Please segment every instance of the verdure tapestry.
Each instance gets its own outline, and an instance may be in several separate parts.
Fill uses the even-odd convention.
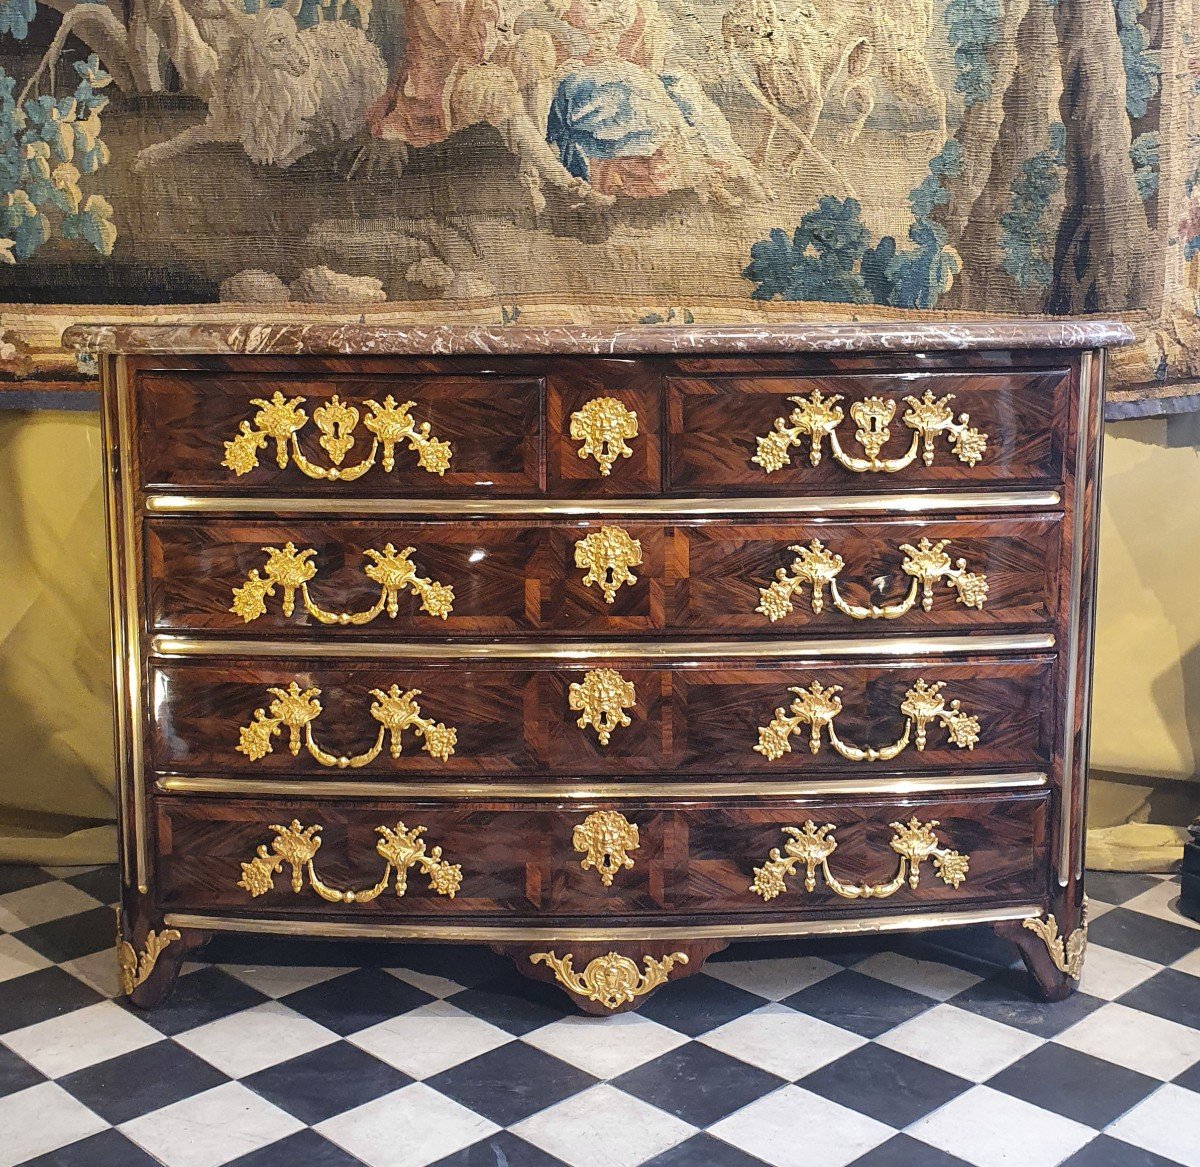
[[[1142,343],[1117,363],[1122,399],[1188,400],[1200,393],[1200,0],[181,0],[0,0],[0,300],[0,364],[13,378],[38,376],[38,321],[57,318],[25,305],[63,306],[77,317],[152,316],[188,305],[249,306],[254,312],[385,312],[398,319],[607,322],[748,320],[908,313],[1123,314],[1138,324]]]

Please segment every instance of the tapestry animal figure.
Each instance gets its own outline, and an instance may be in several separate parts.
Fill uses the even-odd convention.
[[[364,127],[368,109],[387,85],[387,69],[377,48],[360,29],[344,21],[324,21],[302,30],[286,8],[266,8],[248,15],[235,2],[226,3],[226,17],[230,25],[229,44],[207,98],[208,110],[205,121],[141,151],[135,161],[135,169],[144,169],[206,143],[239,143],[254,162],[284,168],[315,151],[353,139]]]
[[[764,160],[780,125],[801,140],[805,148],[787,163],[793,170],[804,154],[812,152],[811,140],[832,96],[836,94],[850,121],[839,136],[842,145],[854,144],[876,104],[876,75],[887,82],[898,100],[935,117],[945,135],[946,97],[925,60],[924,49],[934,23],[931,0],[804,0],[785,15],[773,0],[734,0],[723,16],[722,29],[726,49],[741,54],[752,66],[760,92],[773,108],[759,156]]]
[[[493,126],[517,162],[519,176],[535,215],[545,209],[544,185],[584,202],[605,205],[614,201],[593,191],[589,183],[568,172],[545,140],[546,116],[559,57],[551,34],[528,19],[539,7],[552,16],[551,9],[535,0],[519,0],[514,4],[493,0],[405,0],[405,37],[402,56],[396,63],[386,93],[369,112],[368,119],[373,136],[402,149],[434,145],[473,125]]]

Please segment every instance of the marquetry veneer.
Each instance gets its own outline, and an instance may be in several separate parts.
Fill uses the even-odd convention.
[[[734,939],[990,923],[1019,946],[1043,993],[1060,997],[1077,983],[1086,935],[1082,853],[1103,347],[1129,339],[1125,327],[1098,321],[977,324],[598,329],[81,327],[67,338],[100,354],[104,385],[115,625],[123,889],[119,947],[125,990],[142,1006],[161,1000],[184,958],[216,930],[490,943],[594,1013],[630,1008]]]

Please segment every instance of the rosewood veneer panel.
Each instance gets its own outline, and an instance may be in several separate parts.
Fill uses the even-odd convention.
[[[1002,795],[965,795],[953,800],[925,798],[831,800],[761,799],[750,805],[727,801],[704,806],[658,799],[561,805],[535,803],[403,801],[364,802],[158,799],[157,812],[163,904],[171,910],[248,912],[354,918],[477,917],[532,919],[539,916],[645,918],[676,914],[773,917],[846,912],[853,905],[821,884],[813,894],[803,891],[803,868],[787,880],[789,890],[769,902],[750,891],[755,869],[786,841],[783,827],[833,823],[837,845],[828,864],[842,882],[885,882],[898,868],[890,824],[913,817],[934,827],[943,845],[968,856],[969,871],[958,889],[944,883],[927,860],[915,891],[906,884],[887,900],[890,908],[966,906],[982,901],[1019,902],[1045,893],[1037,868],[1046,848],[1046,792],[1014,791]],[[462,868],[462,884],[453,899],[435,893],[417,867],[411,870],[403,898],[389,890],[368,904],[328,904],[309,889],[293,894],[288,868],[274,878],[275,889],[255,898],[238,885],[242,865],[273,837],[271,826],[292,821],[323,827],[314,866],[322,882],[339,889],[369,887],[380,878],[384,864],[376,850],[379,826],[423,826],[428,847],[441,846],[443,859]],[[632,868],[618,870],[607,888],[572,845],[573,828],[595,810],[620,810],[640,831]]]
[[[1070,373],[1065,368],[1042,371],[833,374],[823,375],[749,375],[671,376],[667,383],[670,463],[667,488],[685,494],[719,493],[771,495],[902,490],[914,487],[961,489],[1056,485],[1063,481]],[[953,394],[949,408],[988,435],[988,449],[976,466],[965,465],[954,455],[944,435],[935,439],[932,465],[926,466],[921,457],[895,475],[851,472],[837,463],[827,439],[819,465],[810,464],[808,437],[790,451],[790,465],[769,474],[751,461],[757,450],[756,439],[771,433],[776,418],[787,418],[795,406],[788,399],[815,391],[844,398],[836,405],[846,415],[836,431],[846,454],[862,455],[849,408],[873,395],[893,400],[897,407],[881,457],[895,458],[906,453],[914,432],[902,423],[906,397],[932,392],[936,399]]]
[[[648,523],[617,518],[601,520],[421,522],[398,519],[338,522],[155,519],[146,526],[146,564],[151,625],[161,632],[218,632],[224,636],[301,635],[336,641],[404,636],[502,636],[535,634],[617,636],[648,634],[865,635],[1047,628],[1054,620],[1061,540],[1058,515],[995,518],[757,523],[723,519]],[[310,591],[315,603],[334,612],[369,610],[380,590],[364,573],[368,549],[415,547],[412,558],[419,574],[454,587],[454,608],[446,620],[424,613],[417,595],[402,593],[395,619],[382,615],[358,628],[324,624],[307,614],[299,597],[292,617],[282,615],[282,592],[267,600],[267,613],[248,623],[230,610],[234,589],[265,562],[264,548],[287,544],[316,551]],[[793,612],[774,623],[757,610],[761,593],[797,556],[788,548],[817,540],[845,561],[838,578],[839,592],[849,606],[898,605],[908,598],[914,579],[903,570],[904,546],[917,547],[922,539],[947,542],[944,554],[987,578],[988,592],[982,610],[963,604],[945,578],[933,583],[928,613],[919,600],[897,619],[854,619],[838,610],[826,589],[822,613],[815,613],[807,584],[793,598]],[[616,524],[641,543],[642,563],[634,569],[638,582],[620,587],[611,605],[574,562],[576,542],[603,526]]]
[[[588,662],[565,664],[551,660],[449,663],[207,660],[155,666],[150,673],[150,702],[157,715],[148,727],[151,765],[160,772],[199,775],[346,777],[346,771],[321,765],[304,749],[291,756],[286,728],[273,741],[273,752],[253,762],[237,750],[239,729],[272,700],[267,689],[297,682],[302,690],[318,689],[322,711],[310,728],[322,749],[335,755],[357,755],[375,740],[380,725],[370,716],[371,690],[417,689],[423,716],[456,728],[455,752],[445,761],[432,758],[409,730],[399,758],[384,754],[354,775],[361,780],[417,774],[427,778],[595,775],[614,780],[664,773],[788,778],[862,773],[863,764],[838,755],[827,741],[816,755],[809,752],[808,726],[801,725],[791,738],[792,751],[774,761],[755,751],[759,728],[768,725],[777,707],[790,705],[792,686],[841,686],[835,729],[844,742],[881,749],[902,737],[906,721],[900,710],[906,692],[920,681],[945,683],[944,697],[980,719],[979,741],[972,749],[955,747],[941,727],[931,723],[924,752],[913,741],[892,760],[871,769],[949,773],[993,769],[1013,771],[1045,769],[1053,756],[1055,701],[1053,658],[980,657],[863,664],[805,661],[783,666],[752,661],[649,666],[644,662],[602,662],[635,686],[630,726],[615,728],[607,745],[569,709],[569,686],[584,681]]]

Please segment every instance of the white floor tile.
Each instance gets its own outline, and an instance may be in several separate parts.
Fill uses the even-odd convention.
[[[1200,946],[1178,961],[1171,967],[1195,976],[1200,977]]]
[[[942,1004],[894,1028],[877,1039],[877,1043],[921,1061],[972,1081],[983,1082],[1043,1044],[1040,1039],[1029,1033],[949,1004]]]
[[[11,935],[0,935],[0,981],[8,980],[49,966],[53,963]]]
[[[573,1167],[637,1167],[695,1134],[697,1128],[607,1084],[600,1084],[571,1097],[510,1127],[517,1135]]]
[[[112,1001],[105,1001],[5,1034],[1,1041],[45,1075],[56,1078],[163,1040],[161,1033]]]
[[[866,1043],[865,1038],[779,1004],[771,1004],[735,1019],[701,1036],[698,1041],[786,1079],[794,1080],[814,1071]]]
[[[497,1125],[421,1083],[415,1083],[317,1125],[316,1130],[370,1167],[425,1167],[493,1134],[500,1129]]]
[[[7,933],[19,931],[28,926],[13,913],[4,908],[3,904],[0,902],[0,932]]]
[[[464,985],[447,978],[405,968],[393,968],[385,970],[400,980],[438,998],[451,996],[463,990]]]
[[[1104,1000],[1114,1000],[1161,970],[1161,966],[1153,962],[1096,944],[1090,944],[1087,949],[1080,985],[1081,991]]]
[[[894,1136],[893,1128],[792,1084],[782,1088],[742,1108],[709,1128],[709,1133],[775,1167],[843,1167]]]
[[[705,974],[773,1001],[778,1001],[841,971],[841,966],[816,957],[709,962],[704,969]]]
[[[269,997],[278,998],[316,985],[348,971],[344,966],[335,967],[252,965],[221,965],[223,970]]]
[[[276,1001],[270,1001],[178,1035],[175,1041],[231,1077],[240,1078],[322,1047],[339,1039],[335,1033]]]
[[[117,957],[114,950],[106,949],[77,959],[65,962],[60,966],[81,981],[111,999],[123,994],[119,985]]]
[[[56,879],[62,880],[101,869],[99,865],[78,865],[76,866],[44,866],[42,870]]]
[[[108,1124],[55,1083],[46,1082],[0,1099],[0,1167],[12,1167],[104,1130]]]
[[[1189,1167],[1200,1167],[1200,1094],[1169,1084],[1162,1087],[1111,1125],[1106,1132],[1112,1137],[1132,1144]]]
[[[0,910],[19,921],[19,927],[31,927],[102,906],[100,901],[69,884],[58,882],[48,882],[0,895]]]
[[[887,983],[916,992],[940,1001],[945,1001],[978,983],[982,978],[974,974],[944,963],[916,959],[896,952],[879,952],[854,965],[854,970],[874,977]]]
[[[604,1018],[569,1015],[524,1036],[523,1041],[598,1078],[613,1078],[686,1043],[688,1039],[685,1035],[633,1012]]]
[[[1162,1080],[1173,1079],[1200,1059],[1200,1031],[1169,1020],[1135,1010],[1111,1001],[1053,1039],[1070,1047]]]
[[[139,1146],[169,1167],[217,1167],[266,1146],[303,1128],[303,1124],[237,1082],[229,1082],[120,1125],[118,1129]]]
[[[436,1001],[387,1020],[351,1036],[346,1040],[417,1079],[423,1079],[515,1040],[511,1034],[444,1001]]]
[[[979,1167],[1056,1167],[1094,1138],[1096,1132],[1089,1127],[980,1084],[907,1128],[911,1136]]]
[[[1200,931],[1200,923],[1179,911],[1176,905],[1180,894],[1180,886],[1176,880],[1168,880],[1160,883],[1128,901],[1122,906],[1137,911]]]

